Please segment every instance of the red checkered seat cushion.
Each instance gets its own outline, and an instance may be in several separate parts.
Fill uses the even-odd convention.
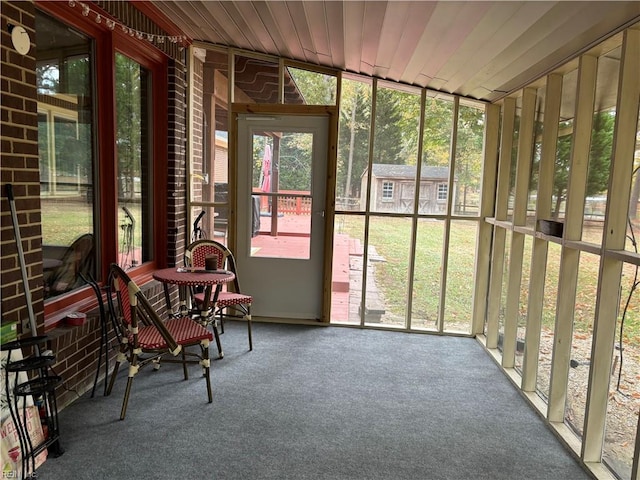
[[[179,345],[190,344],[203,340],[213,340],[213,335],[209,330],[194,321],[188,317],[182,317],[168,320],[164,324],[170,333]],[[155,327],[151,326],[144,326],[139,328],[138,337],[138,343],[141,348],[146,349],[163,349],[167,348],[167,344]]]
[[[244,294],[225,291],[219,292],[219,295],[216,304],[216,308],[223,308],[232,306],[237,305],[250,305],[252,302],[252,296]],[[198,304],[202,304],[204,301],[204,293],[198,293],[195,295],[195,299]]]

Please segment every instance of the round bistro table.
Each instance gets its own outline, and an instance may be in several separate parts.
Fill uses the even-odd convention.
[[[222,285],[235,279],[235,273],[224,270],[209,270],[194,268],[172,267],[154,271],[152,275],[154,279],[163,283],[167,308],[173,313],[168,289],[169,285],[178,285],[180,305],[177,314],[183,316],[197,314],[201,322],[206,325],[213,324],[212,327],[220,358],[224,357],[215,321],[214,308]],[[198,310],[189,309],[188,303],[188,288],[200,286],[204,288],[204,301]]]

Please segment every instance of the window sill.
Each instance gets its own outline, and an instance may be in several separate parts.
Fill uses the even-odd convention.
[[[88,313],[98,307],[98,302],[92,289],[87,286],[65,295],[54,297],[45,303],[44,311],[45,315],[45,333],[60,327],[66,327],[64,320],[69,313],[76,312]],[[152,272],[157,267],[149,265],[145,265],[137,269],[128,272],[134,282],[139,285],[143,291],[158,283],[152,278]]]

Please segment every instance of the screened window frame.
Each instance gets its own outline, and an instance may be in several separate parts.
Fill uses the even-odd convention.
[[[119,237],[117,207],[117,190],[116,186],[117,166],[115,148],[115,85],[114,72],[115,52],[117,51],[139,63],[149,70],[152,80],[152,99],[150,103],[153,112],[152,121],[149,126],[150,134],[151,163],[154,169],[152,183],[154,192],[151,211],[153,218],[152,259],[130,270],[130,276],[139,280],[148,278],[153,270],[166,266],[167,236],[166,200],[165,196],[168,165],[168,130],[165,119],[168,113],[168,58],[145,40],[132,37],[119,29],[110,30],[104,21],[99,24],[92,19],[82,15],[81,10],[69,8],[66,2],[51,2],[37,1],[36,8],[42,13],[50,16],[89,37],[94,42],[93,63],[92,94],[96,98],[93,105],[94,171],[93,177],[94,187],[96,250],[96,274],[98,282],[103,282],[107,276],[110,263],[117,262]],[[44,302],[45,330],[56,327],[71,308],[81,309],[95,303],[95,295],[89,287],[83,287]]]

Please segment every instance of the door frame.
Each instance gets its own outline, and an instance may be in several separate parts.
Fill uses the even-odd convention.
[[[278,115],[296,115],[327,116],[329,123],[326,178],[326,186],[324,206],[325,216],[325,229],[323,242],[322,307],[320,322],[324,324],[330,324],[332,269],[336,181],[338,123],[338,107],[332,106],[258,104],[232,103],[229,122],[229,177],[230,191],[237,191],[238,183],[237,121],[239,114]],[[229,195],[229,232],[228,245],[233,250],[237,250],[237,214],[236,195]],[[295,323],[308,323],[308,321],[299,320]]]

